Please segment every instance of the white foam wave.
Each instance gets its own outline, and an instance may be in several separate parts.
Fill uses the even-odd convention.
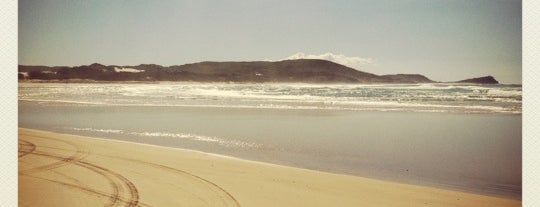
[[[520,90],[516,90],[498,89],[488,89],[490,90],[486,93],[489,95],[496,96],[522,96],[522,91]]]
[[[125,131],[121,130],[107,129],[101,129],[85,128],[68,128],[70,129],[78,131],[91,131],[95,132],[112,133],[122,133]]]
[[[103,129],[85,128],[81,128],[71,127],[66,129],[81,131],[85,131],[105,133],[117,134],[137,136],[146,137],[160,137],[177,138],[190,140],[195,141],[199,141],[219,144],[220,145],[230,147],[255,148],[258,148],[262,146],[261,144],[247,142],[231,139],[227,139],[209,136],[200,135],[189,133],[181,133],[159,132],[146,132],[148,131],[141,132],[137,132],[129,131],[114,129]]]
[[[477,111],[482,107],[484,112],[493,113],[521,113],[521,88],[514,86],[454,85],[446,84],[410,84],[390,85],[386,84],[374,85],[353,85],[291,84],[203,84],[197,83],[191,84],[167,84],[57,84],[27,85],[22,83],[19,87],[19,100],[58,103],[76,103],[100,105],[139,106],[179,106],[202,107],[243,108],[297,109],[365,110],[367,108],[377,111],[393,110],[412,111],[419,111],[437,109],[462,112]]]

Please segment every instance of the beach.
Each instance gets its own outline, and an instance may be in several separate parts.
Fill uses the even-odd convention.
[[[63,134],[20,128],[19,133],[19,206],[224,206],[521,206],[520,200],[488,196],[428,187],[410,185],[346,175],[336,174],[251,161],[196,151]]]
[[[35,129],[61,133],[193,150],[274,164],[416,185],[420,185],[492,196],[501,196],[521,200],[521,115],[507,114],[481,114],[365,111],[298,109],[254,109],[219,107],[137,106],[91,105],[25,101],[19,101],[19,127]]]
[[[405,1],[297,1],[283,5],[264,1],[236,2],[147,1],[135,4],[123,1],[42,2],[19,0],[18,5],[18,33],[14,67],[17,73],[18,187],[18,206],[278,206],[374,206],[378,207],[395,206],[522,206],[522,202],[529,203],[524,184],[533,185],[524,172],[524,146],[532,145],[524,139],[524,122],[530,119],[523,106],[522,9],[522,1]]]

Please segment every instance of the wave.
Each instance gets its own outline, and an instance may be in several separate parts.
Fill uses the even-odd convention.
[[[522,93],[522,91],[521,90],[517,90],[499,89],[489,89],[487,92],[488,95],[495,96],[510,96],[512,97],[517,96],[521,97]]]
[[[324,110],[347,111],[376,111],[389,112],[393,111],[398,112],[441,112],[464,113],[498,113],[521,114],[521,108],[508,108],[497,106],[482,106],[478,105],[468,106],[445,105],[410,103],[388,102],[350,102],[346,104],[342,103],[336,104],[338,103],[319,105],[301,105],[273,104],[269,103],[252,105],[214,104],[174,104],[158,103],[154,104],[150,103],[110,103],[92,102],[57,100],[35,100],[19,99],[20,101],[41,102],[45,104],[61,103],[69,105],[101,106],[115,106],[160,107],[186,107],[209,108],[221,108],[244,109],[264,109],[287,110]]]
[[[142,106],[180,106],[203,107],[246,108],[296,109],[366,110],[385,111],[432,111],[478,113],[521,113],[522,92],[520,86],[488,85],[415,84],[385,85],[340,85],[292,84],[222,84],[103,84],[95,85],[87,84],[83,87],[79,84],[71,85],[49,84],[33,85],[19,84],[19,100],[56,103],[75,103],[99,105]]]
[[[215,143],[223,146],[230,147],[253,148],[258,148],[262,147],[262,144],[259,144],[248,142],[231,139],[221,138],[217,137],[200,135],[191,133],[183,133],[161,132],[152,132],[144,131],[140,132],[130,131],[115,129],[106,129],[84,128],[71,127],[67,127],[63,129],[78,131],[83,131],[103,133],[110,134],[124,135],[144,137],[160,137],[173,138],[184,139],[194,141],[198,141],[211,143]]]

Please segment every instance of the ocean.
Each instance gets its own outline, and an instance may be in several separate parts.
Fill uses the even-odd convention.
[[[271,163],[413,184],[423,185],[521,199],[521,166],[522,154],[521,111],[522,93],[521,85],[421,84],[363,85],[343,84],[320,85],[314,84],[246,84],[224,83],[176,83],[164,82],[148,84],[135,83],[39,83],[20,82],[19,87],[19,126],[29,128],[190,149]]]

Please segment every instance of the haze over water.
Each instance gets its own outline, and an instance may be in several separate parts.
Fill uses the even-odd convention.
[[[440,84],[378,85],[252,84],[209,84],[187,83],[131,84],[97,84],[19,83],[19,126],[61,132],[198,150],[254,160],[333,172],[489,194],[521,198],[521,85],[462,85]]]

